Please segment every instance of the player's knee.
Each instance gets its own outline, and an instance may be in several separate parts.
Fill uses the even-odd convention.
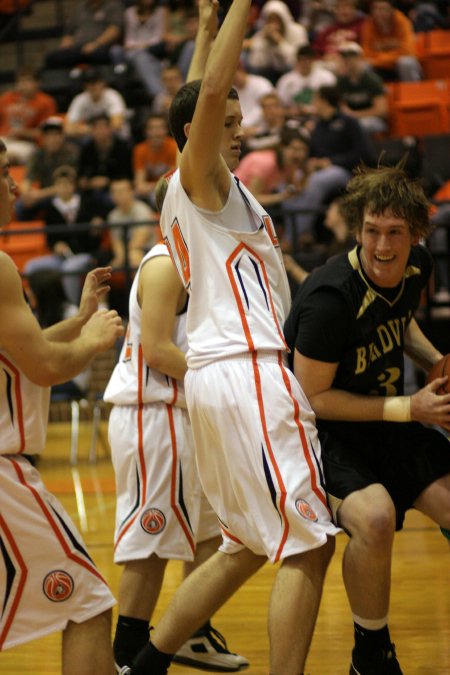
[[[391,545],[395,531],[395,509],[389,505],[385,504],[378,506],[374,505],[365,512],[363,517],[358,520],[356,525],[352,528],[351,533],[352,537],[357,537],[365,543],[363,544],[373,547],[380,548]]]

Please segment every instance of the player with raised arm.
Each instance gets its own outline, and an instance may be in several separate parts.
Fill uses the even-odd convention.
[[[268,214],[230,172],[239,161],[242,135],[240,102],[231,85],[239,59],[251,1],[234,0],[211,49],[203,80],[185,84],[175,97],[170,110],[170,126],[181,153],[179,168],[170,179],[161,217],[161,228],[180,275],[190,295],[187,317],[188,350],[185,383],[186,399],[193,430],[199,474],[206,495],[220,519],[223,539],[222,548],[183,582],[152,635],[151,641],[131,666],[132,675],[166,673],[173,655],[185,639],[228,599],[267,559],[281,562],[271,596],[269,618],[271,675],[298,675],[303,671],[320,601],[324,576],[334,548],[336,529],[332,524],[321,476],[320,450],[312,412],[298,383],[286,367],[286,345],[281,328],[290,304],[289,288],[275,231]]]

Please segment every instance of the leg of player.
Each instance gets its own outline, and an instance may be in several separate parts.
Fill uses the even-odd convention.
[[[414,507],[429,517],[440,525],[442,533],[447,539],[450,546],[450,475],[447,475],[433,483],[426,488],[415,502]]]
[[[152,635],[152,642],[139,655],[130,670],[130,675],[146,675],[149,671],[156,675],[165,675],[173,655],[192,634],[192,628],[198,628],[204,624],[212,614],[226,602],[240,586],[258,570],[267,561],[265,557],[255,555],[246,548],[232,555],[217,552],[189,576],[177,590],[167,610]]]
[[[269,613],[269,630],[271,661],[270,672],[275,674],[296,675],[303,671],[311,640],[318,612],[326,570],[335,548],[335,538],[328,538],[327,543],[319,548],[286,558],[278,570],[271,595]]]
[[[69,622],[63,633],[62,648],[62,675],[100,675],[111,675],[114,671],[114,664],[111,646],[111,623],[112,611],[108,610],[82,623]]]
[[[365,675],[380,675],[384,673],[401,674],[389,633],[388,620],[390,589],[392,548],[396,522],[394,505],[386,490],[379,484],[374,484],[350,494],[342,503],[338,511],[339,524],[351,535],[344,554],[343,563],[343,577],[353,615],[355,642],[350,673]]]
[[[168,561],[152,555],[146,559],[131,561],[125,564],[119,586],[119,613],[113,647],[116,667],[121,667],[131,664],[136,655],[148,644],[150,631],[149,624],[158,599],[163,581],[165,569]]]
[[[249,661],[242,656],[229,651],[225,639],[219,631],[212,626],[209,619],[177,652],[173,660],[178,663],[182,663],[201,668],[210,668],[217,672],[233,672],[249,666]],[[216,552],[222,542],[222,538],[218,536],[197,543],[195,556],[193,562],[184,562],[184,579]]]

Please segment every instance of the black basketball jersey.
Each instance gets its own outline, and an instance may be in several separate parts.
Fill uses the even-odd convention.
[[[422,291],[429,279],[432,268],[431,256],[423,246],[417,246],[412,249],[401,284],[388,296],[384,289],[377,288],[364,276],[359,257],[359,247],[330,261],[310,275],[300,288],[295,298],[285,328],[286,339],[292,351],[294,347],[305,356],[317,360],[339,364],[333,387],[356,393],[394,396],[403,394],[403,357],[405,332],[413,315],[419,304]]]

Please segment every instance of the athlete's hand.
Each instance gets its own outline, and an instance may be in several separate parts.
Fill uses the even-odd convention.
[[[106,267],[96,268],[88,273],[83,286],[80,302],[79,314],[85,322],[98,310],[99,301],[107,294],[110,289],[109,283],[111,276],[112,268],[110,266]]]
[[[436,380],[427,385],[411,396],[411,420],[426,424],[439,426],[450,432],[450,394],[440,395],[436,393],[441,386],[445,384],[448,377],[434,379]]]
[[[212,37],[216,36],[218,28],[218,20],[219,0],[199,0],[198,2],[199,22],[202,27],[207,30]]]
[[[122,320],[115,310],[110,310],[102,309],[93,314],[81,330],[81,336],[86,338],[95,342],[97,347],[98,352],[106,351],[114,345],[117,339],[124,335],[124,330]]]

